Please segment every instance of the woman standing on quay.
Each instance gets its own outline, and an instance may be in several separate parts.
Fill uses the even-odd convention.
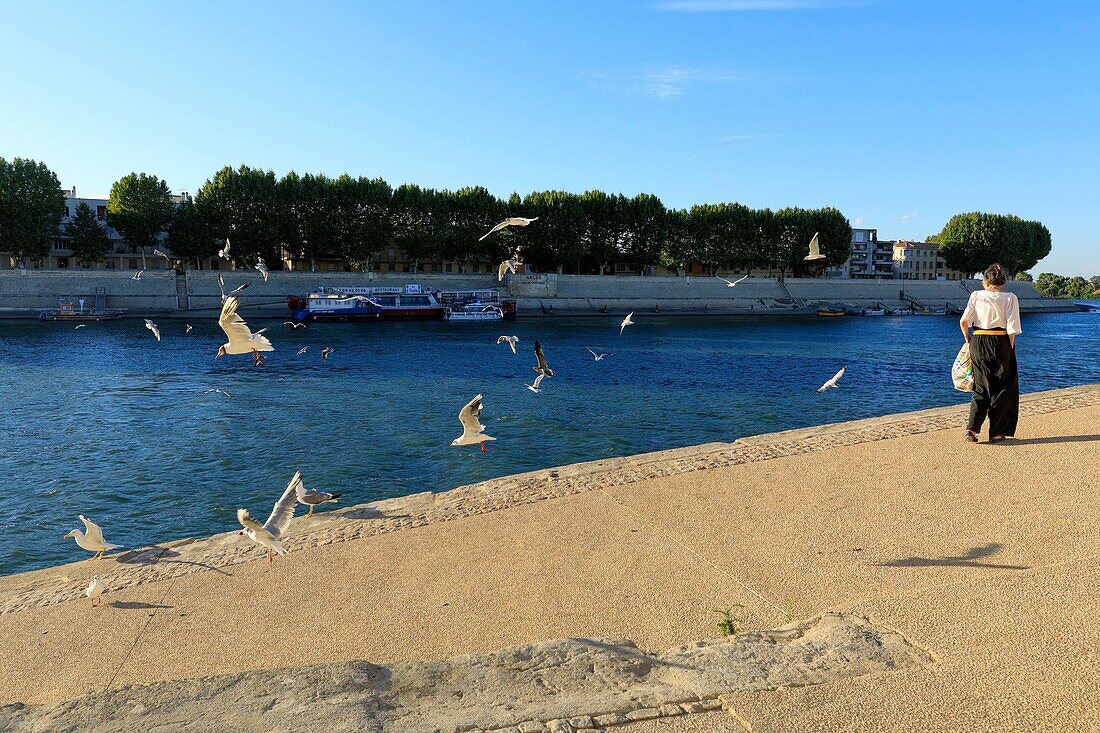
[[[964,339],[969,344],[974,376],[972,403],[965,438],[971,442],[975,442],[988,413],[989,419],[989,443],[996,443],[1014,435],[1017,426],[1019,405],[1019,387],[1015,346],[1016,336],[1021,333],[1019,303],[1016,295],[1003,289],[1008,279],[1001,264],[993,264],[983,274],[983,289],[972,293],[960,321]]]

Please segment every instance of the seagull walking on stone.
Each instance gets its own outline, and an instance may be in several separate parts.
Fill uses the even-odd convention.
[[[100,578],[96,573],[83,593],[92,601],[91,606],[96,608],[99,597],[106,591],[106,585]]]
[[[230,241],[227,237],[225,241],[225,246],[218,252],[218,256],[226,261],[230,261]]]
[[[727,284],[727,287],[734,287],[749,277],[749,275],[747,274],[735,281],[731,281],[725,278],[716,275],[717,278],[723,281]]]
[[[451,446],[462,446],[480,444],[482,453],[488,453],[484,442],[496,439],[484,433],[485,429],[479,419],[483,405],[483,395],[479,394],[468,403],[461,410],[458,417],[463,429],[462,435],[452,441]]]
[[[819,238],[819,234],[815,232],[809,244],[809,254],[803,259],[807,261],[814,261],[824,259],[827,257],[820,252]]]
[[[630,312],[623,320],[620,325],[620,334],[621,336],[626,326],[635,325],[632,320],[633,312]]]
[[[533,371],[545,376],[550,377],[554,376],[553,370],[549,367],[540,343],[537,339],[534,346],[537,361],[537,365],[532,367]]]
[[[266,336],[262,335],[266,328],[253,333],[237,312],[240,300],[234,296],[228,296],[224,304],[219,319],[219,324],[230,340],[219,348],[215,358],[218,359],[227,354],[235,355],[253,353],[254,367],[262,364],[264,359],[259,352],[274,351],[274,347]]]
[[[492,234],[505,228],[511,226],[525,227],[539,218],[537,217],[532,218],[518,217],[510,217],[505,219],[496,225],[488,232],[478,239],[482,241]]]
[[[269,274],[268,269],[263,260],[262,257],[257,256],[257,262],[254,268],[261,273],[265,282],[269,281],[268,280]]]
[[[838,381],[842,378],[846,371],[846,366],[840,369],[833,377],[824,383],[821,387],[816,390],[819,393],[823,393],[831,388],[835,389],[838,388]]]
[[[308,512],[306,516],[312,516],[315,507],[324,503],[337,501],[342,495],[341,493],[333,493],[320,491],[312,489],[306,489],[301,478],[301,473],[299,470],[295,475],[291,482],[295,489],[296,496],[298,502],[309,507]]]
[[[517,345],[519,338],[515,335],[510,336],[502,335],[497,338],[497,344],[507,343],[510,347],[514,354],[518,352],[516,346]]]
[[[78,517],[85,526],[85,532],[75,529],[65,534],[63,538],[74,538],[77,545],[83,549],[97,554],[91,559],[101,559],[105,552],[122,548],[122,546],[108,543],[104,540],[101,528],[82,514]]]
[[[276,503],[266,522],[262,525],[252,517],[247,509],[241,508],[237,510],[238,521],[243,527],[239,534],[247,537],[257,544],[267,549],[269,563],[273,561],[274,554],[284,555],[289,553],[281,544],[281,538],[292,520],[298,499],[295,488],[295,481],[300,482],[300,473],[296,473]]]
[[[538,374],[534,380],[533,384],[528,384],[524,383],[525,387],[529,390],[536,394],[541,392],[540,385],[545,376],[544,374]]]
[[[607,356],[613,355],[609,353],[602,353],[598,354],[588,347],[587,350],[594,356],[594,361],[598,361],[602,360]]]
[[[145,319],[145,327],[153,333],[159,343],[161,336],[159,328],[154,322],[149,319]]]

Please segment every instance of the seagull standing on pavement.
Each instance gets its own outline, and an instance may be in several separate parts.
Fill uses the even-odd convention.
[[[835,389],[838,388],[838,381],[842,378],[846,371],[846,366],[840,369],[833,377],[824,383],[821,387],[817,389],[817,393],[822,393],[831,388]]]
[[[724,281],[727,285],[727,287],[733,287],[740,283],[750,276],[747,274],[735,281],[731,281],[725,278],[716,275],[717,278]]]
[[[814,261],[824,259],[827,257],[820,253],[819,234],[815,232],[809,244],[809,254],[803,259],[807,261]]]
[[[100,559],[106,551],[119,549],[123,546],[107,543],[104,539],[101,528],[83,515],[77,515],[87,530],[83,533],[75,529],[65,534],[63,538],[73,538],[78,546],[87,551],[97,553],[92,559]]]
[[[518,336],[514,335],[510,336],[502,335],[497,338],[497,344],[508,343],[512,350],[513,354],[517,353],[516,345],[518,342]]]
[[[295,479],[300,483],[300,473],[296,473],[276,503],[266,522],[262,525],[252,517],[246,508],[238,508],[237,513],[238,522],[244,527],[239,534],[247,537],[257,544],[267,549],[269,563],[273,561],[274,554],[284,555],[289,553],[281,544],[281,538],[292,520],[298,499],[295,489]]]
[[[237,312],[240,300],[234,296],[228,296],[223,306],[219,321],[219,325],[229,338],[227,343],[219,347],[215,358],[219,359],[226,354],[234,355],[252,353],[255,367],[262,364],[264,359],[259,352],[264,351],[274,351],[274,347],[266,336],[262,335],[266,328],[253,333]]]
[[[301,473],[299,470],[295,475],[291,482],[295,489],[296,498],[298,502],[309,507],[308,512],[306,516],[312,516],[315,507],[324,503],[337,501],[342,495],[341,493],[333,493],[320,491],[312,489],[306,489],[301,478]]]
[[[106,585],[100,578],[97,573],[83,593],[92,601],[91,606],[96,608],[98,599],[106,591]]]
[[[158,343],[161,339],[161,336],[159,328],[154,322],[149,319],[145,319],[145,327],[152,332],[158,341]]]
[[[488,232],[478,239],[482,241],[492,234],[505,228],[511,226],[525,227],[539,218],[537,217],[532,218],[516,217],[510,217],[505,219],[496,225]]]
[[[452,441],[451,446],[462,446],[480,444],[482,453],[488,453],[484,442],[496,439],[484,433],[485,429],[479,419],[483,404],[483,396],[479,394],[463,407],[458,416],[463,429],[462,435]]]
[[[620,325],[620,334],[621,336],[625,328],[630,325],[634,325],[634,322],[632,321],[633,311],[624,318]]]

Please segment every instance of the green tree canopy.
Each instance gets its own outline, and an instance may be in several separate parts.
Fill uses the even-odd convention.
[[[376,254],[389,244],[393,236],[393,223],[390,210],[393,194],[391,186],[382,178],[351,177],[345,173],[333,182],[337,233],[336,250],[353,268],[369,269]]]
[[[105,228],[101,226],[95,213],[84,201],[79,201],[74,217],[66,224],[66,233],[71,239],[69,246],[74,258],[81,264],[88,265],[104,261],[110,245],[109,239]]]
[[[413,273],[417,270],[420,261],[441,259],[450,228],[449,193],[431,189],[424,189],[415,184],[402,184],[393,193],[391,207],[391,218],[394,228],[394,241],[403,250],[410,261]]]
[[[21,260],[41,260],[47,256],[56,237],[65,202],[65,198],[56,175],[43,163],[27,159],[16,158],[9,162],[0,156],[0,250],[10,251]]]
[[[587,224],[583,206],[578,195],[562,191],[546,191],[529,193],[523,200],[522,205],[526,217],[538,217],[539,221],[514,234],[521,239],[525,262],[537,270],[545,272],[554,269],[561,269],[567,264],[574,266],[579,270],[584,251],[584,236]],[[511,209],[508,215],[517,215]]]
[[[607,266],[617,260],[624,252],[627,225],[626,200],[621,194],[607,194],[598,190],[589,190],[579,197],[584,217],[584,253],[597,267],[598,274],[603,275]]]
[[[185,201],[175,208],[168,230],[167,244],[173,254],[183,260],[197,260],[215,256],[224,242],[215,235],[214,229],[205,211],[192,201]]]
[[[454,193],[446,192],[449,225],[442,254],[443,258],[459,261],[460,271],[466,272],[470,262],[480,258],[498,262],[504,259],[511,243],[510,233],[498,232],[483,240],[479,239],[502,219],[504,210],[503,204],[483,186],[463,187]]]
[[[158,244],[160,236],[172,221],[173,207],[170,189],[165,181],[153,175],[131,173],[121,178],[112,185],[107,205],[108,223],[117,230],[131,247],[141,248],[154,247]]]
[[[206,181],[195,195],[195,202],[205,213],[218,240],[231,239],[231,252],[234,258],[244,258],[249,265],[254,265],[256,256],[262,256],[270,270],[281,269],[281,238],[277,183],[274,173],[242,165],[236,170],[227,166],[216,172],[212,178]]]
[[[625,247],[627,259],[634,264],[643,268],[657,264],[661,261],[662,251],[667,239],[669,218],[667,209],[657,196],[650,194],[640,194],[626,202],[625,210],[626,226],[626,238]]]
[[[970,274],[982,271],[995,262],[1000,262],[1008,272],[1019,272],[1028,270],[1051,251],[1051,234],[1040,222],[1023,220],[1016,216],[972,212],[953,216],[936,238],[941,245],[941,252],[948,267]]]

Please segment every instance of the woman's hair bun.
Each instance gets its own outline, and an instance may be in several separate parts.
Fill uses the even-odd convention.
[[[993,263],[987,268],[983,274],[986,281],[992,285],[999,286],[1006,284],[1007,280],[1007,276],[1002,265],[998,263]]]

